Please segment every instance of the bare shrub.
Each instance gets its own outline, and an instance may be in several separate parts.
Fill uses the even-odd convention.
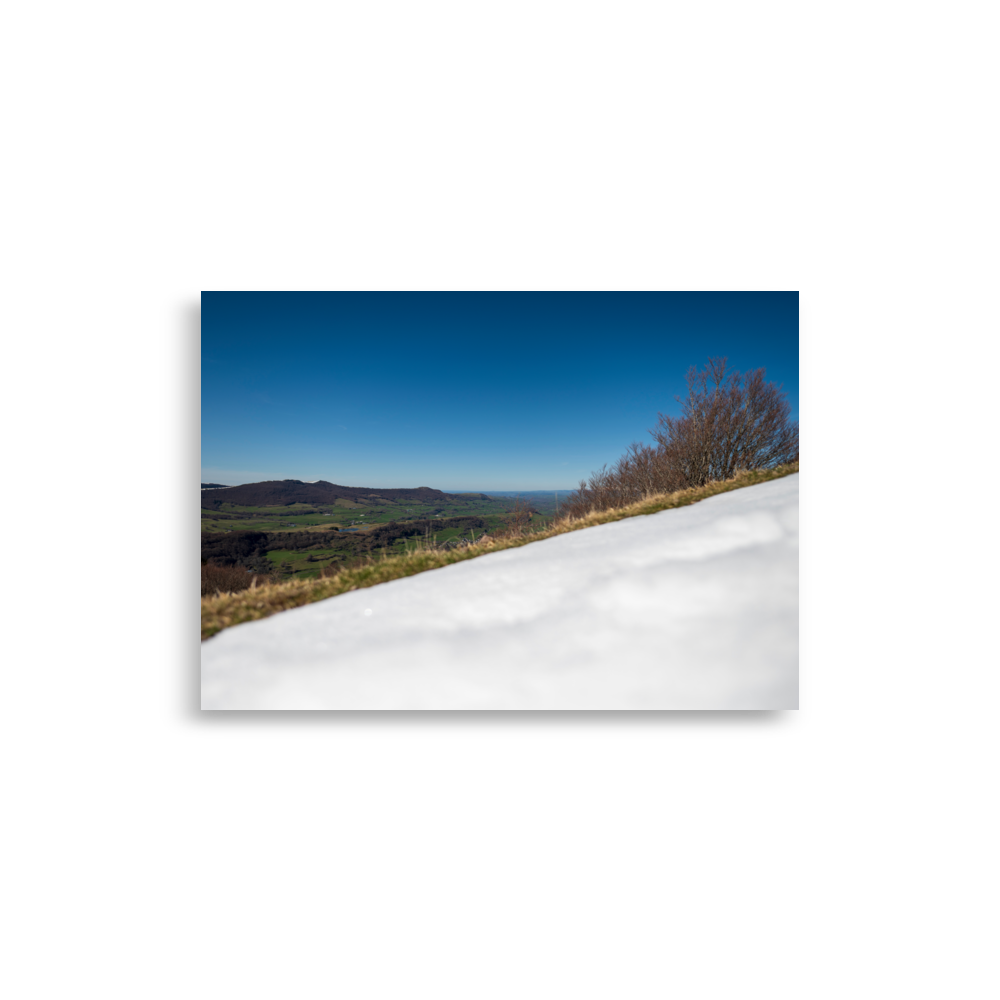
[[[492,537],[497,539],[518,537],[527,531],[531,520],[536,511],[530,502],[520,497],[516,497],[509,509],[509,515],[506,519],[505,526],[492,532]]]
[[[633,442],[611,469],[605,466],[580,483],[579,488],[570,495],[560,512],[560,520],[633,504],[653,494],[672,492],[732,478],[740,470],[769,468],[798,460],[798,423],[789,420],[789,404],[781,387],[766,381],[764,368],[742,374],[738,371],[727,372],[726,358],[710,358],[702,372],[692,367],[687,374],[688,396],[681,403],[681,416],[676,418],[660,414],[658,424],[650,430],[656,446]]]
[[[211,564],[203,564],[201,568],[202,596],[213,595],[217,592],[224,593],[235,593],[249,589],[254,586],[261,586],[274,582],[274,578],[270,575],[258,574],[253,573],[241,566],[219,566]]]
[[[765,370],[761,368],[742,374],[738,371],[726,372],[726,358],[710,358],[704,370],[690,369],[687,376],[688,396],[682,402],[682,417],[674,418],[660,414],[658,424],[651,431],[669,465],[678,471],[686,488],[731,478],[738,470],[768,468],[798,460],[798,424],[789,420],[790,408],[785,394],[777,384],[765,381]]]

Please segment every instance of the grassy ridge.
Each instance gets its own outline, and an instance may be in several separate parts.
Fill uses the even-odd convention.
[[[688,505],[718,494],[780,478],[799,471],[799,462],[773,469],[741,472],[729,480],[667,494],[656,495],[626,507],[592,513],[582,517],[559,521],[544,531],[494,538],[459,549],[443,550],[420,548],[399,554],[395,553],[372,559],[367,565],[344,570],[331,577],[319,579],[300,579],[230,594],[202,598],[202,639],[206,639],[230,626],[267,617],[281,611],[480,556],[489,552],[513,548],[575,530]]]

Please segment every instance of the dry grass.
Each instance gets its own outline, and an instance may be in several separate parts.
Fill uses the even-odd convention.
[[[582,517],[561,519],[544,532],[513,534],[455,549],[441,550],[429,547],[373,559],[365,565],[343,570],[327,578],[290,581],[238,592],[202,598],[202,638],[206,639],[233,625],[267,617],[275,613],[338,595],[474,558],[489,552],[513,548],[583,528],[688,505],[718,494],[780,478],[799,471],[799,463],[795,462],[772,469],[738,472],[733,478],[671,493],[652,495],[643,500],[625,507],[593,512]]]
[[[252,572],[241,566],[231,566],[201,565],[202,597],[222,593],[234,593],[272,584],[276,582],[274,576]]]

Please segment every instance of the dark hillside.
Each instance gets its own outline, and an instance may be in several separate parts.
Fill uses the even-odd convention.
[[[309,483],[293,480],[282,480],[241,485],[227,488],[223,491],[202,493],[202,505],[208,507],[225,503],[246,506],[277,506],[301,503],[330,505],[340,498],[372,506],[381,502],[430,504],[439,501],[460,500],[458,496],[427,487],[396,489],[342,486],[324,481]]]
[[[219,566],[232,566],[240,564],[242,560],[263,555],[266,551],[270,539],[267,533],[252,531],[245,531],[222,534],[202,534],[202,563],[209,562]]]

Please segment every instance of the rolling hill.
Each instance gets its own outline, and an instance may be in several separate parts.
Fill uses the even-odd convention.
[[[247,484],[216,489],[203,489],[202,507],[214,507],[224,503],[256,507],[290,505],[299,503],[314,504],[332,504],[341,499],[370,506],[380,506],[384,504],[468,502],[469,495],[460,496],[427,487],[405,488],[350,487],[322,481],[310,483],[297,480],[281,480]],[[485,494],[477,494],[484,499],[488,499]]]

